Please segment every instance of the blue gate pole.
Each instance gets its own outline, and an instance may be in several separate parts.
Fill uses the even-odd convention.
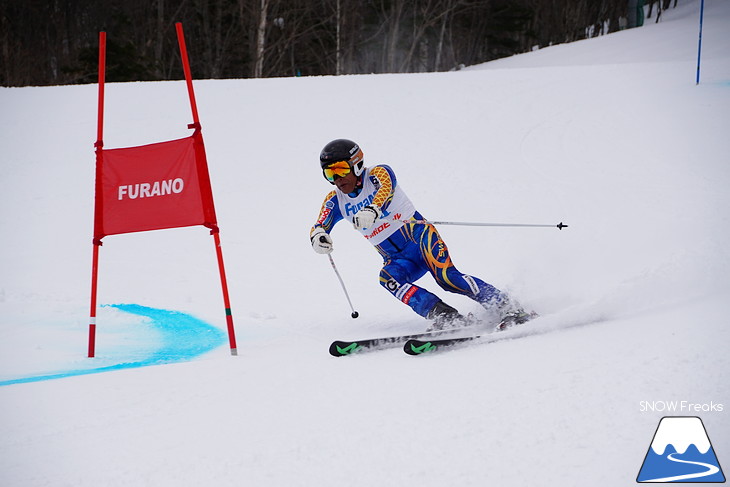
[[[696,85],[698,85],[700,81],[700,62],[701,58],[702,36],[703,17],[704,5],[704,0],[701,0],[700,16],[699,29],[698,54],[697,66],[696,79]]]

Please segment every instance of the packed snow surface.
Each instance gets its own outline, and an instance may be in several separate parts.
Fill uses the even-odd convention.
[[[700,1],[688,0],[643,27],[446,73],[195,81],[238,339],[238,356],[230,356],[213,239],[203,226],[105,237],[100,253],[97,358],[86,358],[92,249],[97,86],[0,88],[1,197],[0,236],[0,486],[260,486],[397,485],[606,486],[633,485],[661,416],[701,416],[721,465],[730,467],[730,299],[730,1],[706,0],[700,85],[695,84]],[[322,177],[317,159],[321,146],[343,136],[361,144],[367,164],[387,163],[424,217],[445,221],[568,224],[568,229],[440,226],[457,268],[509,292],[542,316],[500,341],[414,358],[396,349],[337,359],[326,353],[331,341],[422,331],[427,323],[380,287],[377,277],[382,262],[376,251],[343,221],[333,230],[334,258],[360,317],[355,320],[327,258],[311,250],[307,233],[330,186]],[[191,119],[185,84],[178,82],[107,84],[104,147],[127,147],[186,137]],[[464,312],[484,312],[469,299],[442,292],[428,275],[418,282]]]

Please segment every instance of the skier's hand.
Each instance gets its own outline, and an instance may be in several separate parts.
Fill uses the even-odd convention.
[[[375,205],[368,205],[357,212],[353,218],[353,224],[355,229],[367,229],[373,226],[374,222],[382,216],[382,211]]]
[[[333,250],[333,242],[329,234],[321,227],[317,227],[311,232],[310,237],[312,246],[315,252],[322,254],[330,254]]]

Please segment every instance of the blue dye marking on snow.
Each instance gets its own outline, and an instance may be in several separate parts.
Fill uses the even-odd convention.
[[[151,320],[149,324],[158,334],[160,343],[143,359],[95,368],[72,370],[37,376],[23,377],[15,379],[0,381],[0,386],[41,381],[83,375],[155,365],[175,363],[189,361],[225,343],[225,333],[203,321],[187,314],[176,311],[152,308],[135,304],[115,304],[110,306],[125,312],[145,317]]]

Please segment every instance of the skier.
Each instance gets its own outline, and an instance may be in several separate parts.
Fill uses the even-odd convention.
[[[309,233],[313,249],[322,255],[333,252],[333,242],[329,233],[338,221],[346,219],[374,246],[384,259],[384,264],[379,276],[380,284],[395,297],[412,308],[418,314],[433,322],[432,329],[467,325],[470,321],[434,294],[413,283],[429,271],[441,288],[447,291],[467,296],[476,301],[489,311],[496,312],[500,329],[527,321],[531,317],[505,293],[476,277],[462,273],[453,265],[446,245],[433,225],[426,223],[407,223],[403,220],[422,220],[423,218],[400,186],[392,169],[386,165],[364,166],[363,152],[355,142],[347,139],[337,139],[327,144],[321,151],[320,162],[324,177],[335,187],[325,198],[317,220]]]

